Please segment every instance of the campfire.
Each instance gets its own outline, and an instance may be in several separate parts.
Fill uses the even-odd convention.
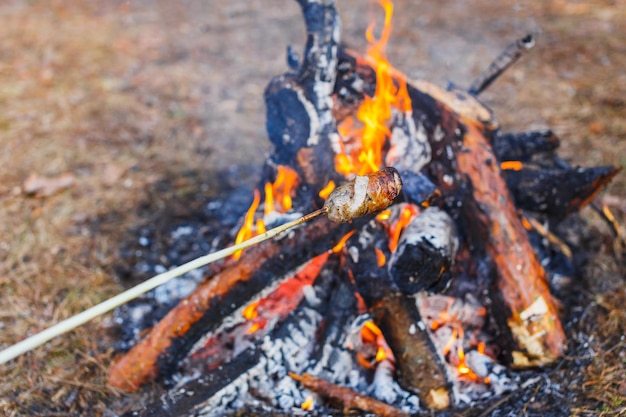
[[[130,392],[155,379],[164,382],[169,390],[151,409],[155,415],[219,415],[245,407],[267,412],[280,411],[290,414],[357,409],[385,416],[407,415],[428,409],[439,410],[497,396],[523,385],[517,370],[551,365],[565,354],[568,345],[559,316],[561,304],[550,292],[559,279],[573,271],[571,250],[552,230],[563,218],[587,206],[619,170],[613,167],[574,168],[557,156],[559,141],[550,131],[502,133],[492,111],[476,98],[534,42],[530,36],[519,40],[506,50],[467,91],[456,86],[444,90],[423,80],[409,80],[389,63],[384,52],[390,37],[393,4],[381,0],[385,23],[371,25],[365,34],[370,45],[364,55],[341,46],[339,18],[332,1],[299,0],[307,29],[307,42],[301,58],[289,48],[288,63],[292,70],[271,80],[265,91],[268,136],[274,146],[266,162],[260,186],[250,195],[251,203],[234,232],[226,227],[213,233],[217,242],[227,233],[235,244],[321,208],[333,189],[354,179],[354,194],[359,193],[359,179],[393,166],[402,177],[402,192],[394,205],[379,213],[339,224],[319,218],[204,269],[202,277],[192,273],[169,286],[167,304],[181,300],[149,330],[137,330],[129,339],[132,346],[110,370],[109,384]],[[145,300],[118,311],[116,318],[124,326],[144,320]],[[173,295],[174,288],[189,288],[190,281],[198,287]]]

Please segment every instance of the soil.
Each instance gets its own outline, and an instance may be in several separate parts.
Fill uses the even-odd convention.
[[[269,146],[265,131],[263,89],[272,76],[286,71],[285,48],[290,43],[299,51],[304,42],[303,22],[295,0],[217,2],[197,0],[172,1],[6,0],[0,6],[0,178],[0,292],[4,304],[0,316],[0,349],[114,295],[130,284],[120,251],[126,242],[135,240],[142,224],[173,222],[194,216],[225,184],[252,187]],[[397,1],[389,60],[411,78],[422,78],[444,86],[449,82],[466,87],[506,45],[530,32],[537,36],[537,46],[480,97],[496,112],[504,132],[551,128],[562,140],[561,155],[573,165],[626,165],[626,3],[615,0],[552,0],[540,2],[447,0],[436,2]],[[623,239],[617,238],[594,211],[583,210],[585,232],[577,241],[589,254],[567,330],[575,345],[569,354],[552,372],[575,369],[566,404],[571,415],[626,415],[626,302]],[[113,415],[123,404],[143,402],[150,388],[131,396],[106,386],[106,372],[113,355],[110,315],[96,320],[0,367],[0,413],[9,416]],[[338,0],[345,42],[356,50],[365,50],[364,32],[370,20],[383,15],[378,5],[356,0]],[[626,178],[620,174],[599,200],[610,207],[621,225],[626,217]],[[549,404],[529,394],[515,415],[549,415]],[[39,192],[28,192],[30,174],[49,180]],[[504,400],[474,411],[494,416]],[[71,178],[70,184],[55,190],[61,178]]]

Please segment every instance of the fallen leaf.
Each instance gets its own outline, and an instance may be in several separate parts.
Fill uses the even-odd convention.
[[[44,177],[32,172],[22,185],[22,191],[28,195],[33,195],[36,197],[47,197],[70,187],[74,185],[75,181],[75,177],[70,173],[65,173],[55,177]]]

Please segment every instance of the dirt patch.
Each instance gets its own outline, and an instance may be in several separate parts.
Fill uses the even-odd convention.
[[[199,207],[216,192],[224,168],[242,165],[259,166],[268,147],[264,124],[263,88],[272,76],[285,71],[284,44],[302,45],[303,25],[296,2],[289,0],[223,3],[191,0],[176,3],[157,0],[144,3],[81,1],[35,2],[12,0],[0,5],[0,104],[3,109],[0,120],[0,285],[4,305],[0,318],[0,343],[3,347],[104,300],[124,288],[115,277],[122,243],[132,239],[138,225],[193,213],[174,207]],[[625,165],[626,29],[626,4],[608,1],[551,1],[520,5],[514,1],[468,3],[456,0],[435,3],[398,1],[389,60],[410,77],[465,86],[511,41],[531,31],[538,36],[538,46],[484,94],[483,100],[494,109],[505,131],[551,127],[562,139],[563,153],[571,163]],[[105,385],[105,375],[112,353],[106,318],[97,320],[0,368],[0,409],[7,415],[102,415],[114,399],[123,397]],[[620,377],[626,373],[624,265],[615,259],[624,255],[596,214],[587,209],[589,237],[578,242],[592,252],[583,280],[586,291],[580,321],[572,325],[569,333],[586,332],[593,352],[588,358],[568,357],[560,367],[568,367],[568,361],[585,361],[583,385],[572,388],[571,412],[580,415],[617,415],[624,412],[626,390]],[[371,17],[380,15],[377,6],[354,0],[341,0],[338,5],[343,21],[343,40],[358,49],[364,49],[363,33]],[[75,179],[72,184],[45,197],[24,193],[23,184],[31,174],[53,179],[68,173]],[[626,214],[626,181],[621,174],[602,197],[623,225]],[[255,176],[232,174],[231,183],[252,184]],[[540,413],[529,406],[525,414]]]

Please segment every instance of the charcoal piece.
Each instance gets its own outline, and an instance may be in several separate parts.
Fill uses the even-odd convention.
[[[512,170],[504,170],[502,174],[508,187],[511,191],[517,207],[533,212],[542,213],[557,219],[562,219],[573,212],[578,211],[589,203],[610,181],[620,170],[611,166],[584,168],[556,169],[538,169],[524,164],[524,168],[518,171]]]
[[[412,294],[424,290],[436,291],[446,287],[451,277],[450,268],[458,247],[458,238],[455,224],[449,215],[439,208],[430,207],[415,217],[402,233],[397,249],[392,256],[388,265],[390,274],[397,287],[406,294]]]
[[[494,135],[492,142],[493,149],[499,161],[519,161],[526,162],[539,157],[548,158],[554,158],[556,149],[560,146],[560,141],[556,135],[550,130],[543,130],[539,131],[534,131],[518,133],[498,134]]]

